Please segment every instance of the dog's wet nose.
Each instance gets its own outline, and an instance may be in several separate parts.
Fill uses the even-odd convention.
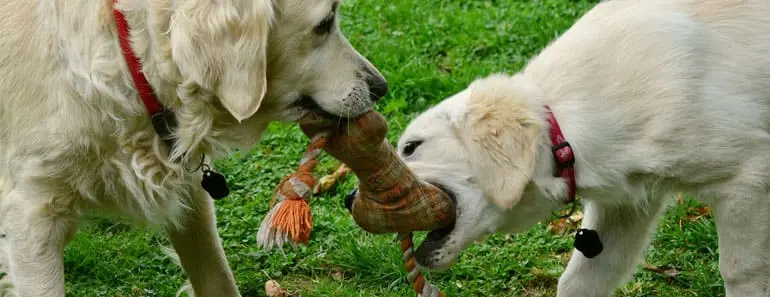
[[[383,79],[378,77],[378,78],[373,79],[368,82],[368,86],[370,91],[370,97],[372,101],[376,102],[387,94],[388,90],[388,86],[387,82]]]
[[[368,87],[370,95],[370,99],[375,102],[379,100],[387,94],[389,86],[385,79],[380,74],[375,71],[367,70],[368,74],[366,79],[366,83]]]

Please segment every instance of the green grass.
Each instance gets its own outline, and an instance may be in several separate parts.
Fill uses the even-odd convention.
[[[597,1],[561,0],[504,1],[398,0],[345,0],[341,27],[352,43],[382,71],[390,83],[391,92],[376,108],[388,116],[391,128],[389,139],[394,141],[411,118],[424,109],[464,87],[475,78],[499,71],[512,72],[520,69],[529,58],[564,30]],[[268,207],[272,190],[281,177],[293,170],[307,141],[295,126],[272,125],[258,148],[237,153],[217,164],[226,175],[233,191],[229,197],[217,203],[218,224],[228,257],[244,296],[264,296],[263,285],[269,279],[276,279],[285,287],[304,296],[413,296],[406,281],[398,247],[391,236],[373,236],[358,229],[342,206],[343,195],[353,188],[354,180],[350,176],[330,192],[311,201],[316,224],[309,246],[269,252],[258,249],[255,243],[255,233]],[[68,296],[172,296],[184,279],[182,271],[160,252],[159,246],[168,244],[163,236],[109,220],[97,218],[87,223],[68,247],[65,259]],[[510,236],[498,235],[465,251],[458,264],[447,272],[428,274],[428,279],[438,285],[448,296],[554,296],[557,277],[562,272],[571,251],[571,238],[552,234],[543,223],[525,233]],[[706,217],[693,221],[684,220],[698,204],[688,201],[669,210],[645,259],[653,265],[673,267],[682,273],[675,279],[638,268],[633,280],[618,291],[618,296],[722,296],[723,289],[717,267],[717,240],[713,219]],[[338,163],[325,156],[318,174],[330,173]]]

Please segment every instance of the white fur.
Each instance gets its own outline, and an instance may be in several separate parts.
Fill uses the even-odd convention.
[[[143,65],[143,71],[163,104],[174,113],[179,123],[174,133],[177,139],[174,151],[169,151],[155,132],[137,94],[118,45],[112,0],[7,0],[0,3],[0,135],[0,228],[7,237],[0,242],[9,247],[0,251],[11,277],[20,297],[64,297],[63,249],[74,233],[83,212],[104,211],[134,218],[138,222],[165,227],[197,296],[239,296],[217,234],[212,201],[200,186],[200,172],[185,171],[197,167],[202,154],[217,158],[234,146],[247,147],[256,145],[269,120],[299,121],[309,110],[295,104],[304,95],[332,115],[353,116],[371,109],[375,99],[370,93],[371,82],[385,84],[378,71],[351,46],[335,25],[328,33],[316,33],[313,28],[333,13],[334,0],[121,0],[115,6],[124,13],[129,24],[132,46]]]
[[[758,0],[737,1],[653,0],[649,1],[609,1],[600,3],[533,59],[523,71],[512,76],[497,74],[475,81],[467,89],[443,101],[411,122],[399,142],[399,149],[407,163],[421,177],[450,189],[458,198],[458,220],[453,230],[436,245],[416,252],[420,265],[439,270],[450,266],[466,246],[492,232],[516,232],[544,219],[564,203],[567,188],[564,179],[553,177],[555,166],[551,152],[544,106],[549,105],[576,154],[577,189],[586,209],[582,227],[597,230],[604,244],[604,252],[592,260],[575,251],[564,274],[560,278],[557,297],[611,296],[615,289],[628,279],[650,240],[658,220],[673,193],[684,191],[713,206],[719,232],[720,268],[728,297],[770,296],[770,110],[770,2]],[[416,141],[423,141],[410,155],[402,151]]]

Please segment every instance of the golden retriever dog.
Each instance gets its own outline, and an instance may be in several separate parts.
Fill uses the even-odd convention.
[[[107,212],[165,229],[197,296],[239,296],[216,229],[212,199],[201,187],[201,167],[207,168],[210,159],[222,156],[230,149],[255,146],[269,121],[299,122],[309,112],[340,118],[355,116],[369,110],[387,91],[387,84],[377,70],[349,44],[337,27],[340,0],[116,0],[71,0],[67,1],[7,0],[0,2],[0,220],[2,246],[8,246],[1,253],[18,297],[64,297],[63,249],[75,232],[80,217],[90,212]],[[162,140],[143,104],[120,44],[115,10],[119,11],[128,26],[130,48],[141,63],[141,71],[166,113],[170,131]]]
[[[654,0],[646,1],[608,1],[596,5],[564,33],[533,58],[523,70],[513,75],[495,74],[475,81],[466,88],[418,116],[406,129],[398,143],[399,154],[421,178],[441,186],[457,198],[458,218],[453,227],[432,232],[415,253],[419,264],[429,269],[447,269],[467,246],[493,232],[519,232],[544,219],[571,200],[570,189],[575,188],[586,210],[582,228],[596,232],[604,248],[597,256],[575,251],[558,283],[558,297],[589,297],[610,296],[628,279],[643,254],[660,217],[674,193],[685,192],[712,206],[719,234],[720,270],[728,297],[770,297],[770,75],[770,2],[761,0],[700,1],[696,0]],[[569,146],[551,139],[557,127]],[[563,148],[570,148],[575,163],[560,162],[571,153]]]

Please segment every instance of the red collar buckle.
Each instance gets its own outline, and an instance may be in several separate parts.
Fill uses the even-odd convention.
[[[561,170],[561,169],[570,168],[574,166],[575,160],[574,154],[569,142],[565,141],[558,144],[552,146],[552,151],[557,168]]]

